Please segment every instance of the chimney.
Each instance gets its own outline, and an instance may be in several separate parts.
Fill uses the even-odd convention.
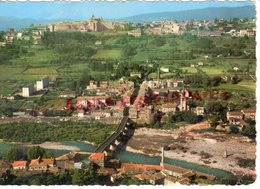
[[[161,147],[161,166],[163,166],[164,162],[164,147]]]

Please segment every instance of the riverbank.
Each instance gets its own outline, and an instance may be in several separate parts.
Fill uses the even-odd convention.
[[[256,176],[256,171],[249,168],[239,167],[238,162],[239,158],[248,159],[256,159],[256,144],[248,141],[246,137],[240,136],[234,136],[223,133],[211,133],[207,132],[203,133],[197,133],[192,131],[208,128],[209,127],[207,122],[203,122],[199,124],[190,125],[176,130],[164,130],[144,128],[139,128],[135,129],[135,133],[129,141],[126,150],[133,153],[145,154],[151,156],[161,156],[161,146],[167,146],[171,149],[165,152],[165,157],[194,163],[202,165],[227,171],[237,175],[247,174],[248,175]],[[223,154],[227,153],[226,158]]]

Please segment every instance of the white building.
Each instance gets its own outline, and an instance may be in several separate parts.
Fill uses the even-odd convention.
[[[36,81],[36,88],[37,90],[41,90],[47,87],[49,83],[49,81],[47,77],[40,80],[41,81]]]
[[[22,96],[24,97],[28,97],[32,95],[33,91],[33,85],[28,85],[27,87],[23,87],[22,90]]]

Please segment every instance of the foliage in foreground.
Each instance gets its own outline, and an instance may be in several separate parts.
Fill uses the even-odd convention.
[[[41,143],[47,141],[51,141],[55,142],[60,141],[86,141],[93,142],[97,144],[101,143],[102,141],[106,139],[115,128],[115,125],[107,125],[100,123],[90,123],[76,122],[71,121],[67,122],[50,122],[34,123],[26,122],[12,123],[4,124],[0,125],[0,136],[4,141],[11,142],[24,142]]]

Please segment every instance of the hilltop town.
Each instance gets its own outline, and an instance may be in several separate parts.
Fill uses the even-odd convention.
[[[255,89],[256,85],[255,22],[254,18],[242,19],[236,18],[228,20],[221,19],[209,20],[195,20],[180,22],[173,20],[144,23],[134,23],[110,21],[92,16],[89,20],[81,22],[65,22],[34,26],[16,31],[11,28],[0,33],[0,145],[19,144],[22,150],[15,146],[0,154],[0,184],[35,184],[39,185],[66,184],[75,184],[79,185],[92,184],[110,185],[133,184],[171,185],[176,184],[248,184],[254,182],[256,175],[255,164],[256,140],[256,102]],[[94,151],[74,150],[58,155],[47,153],[51,146],[64,141],[79,141],[96,146]],[[120,150],[160,158],[160,162],[152,163],[125,162],[115,157]],[[194,163],[190,168],[172,164],[169,159],[184,161],[184,164]],[[222,177],[214,173],[220,170],[224,171]],[[192,167],[203,166],[202,171]],[[43,180],[38,179],[36,175],[43,175]],[[50,146],[38,147],[47,142]]]

